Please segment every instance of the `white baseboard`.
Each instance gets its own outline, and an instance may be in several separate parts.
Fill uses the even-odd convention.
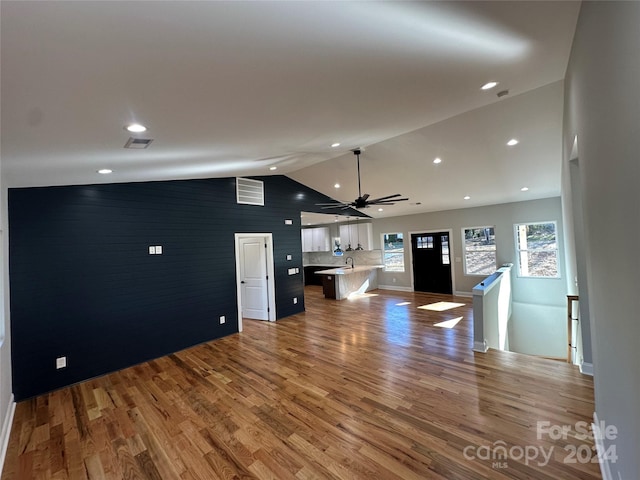
[[[378,289],[390,290],[395,291],[411,292],[414,290],[410,287],[401,286],[385,285],[378,285]]]
[[[3,469],[10,437],[11,431],[15,410],[16,404],[12,393],[10,400],[7,411],[5,413],[4,420],[2,425],[2,429],[0,433],[0,476]]]
[[[591,363],[583,362],[579,365],[580,371],[581,373],[587,375],[593,376],[594,375],[593,364]]]
[[[600,433],[597,429],[599,430],[600,423],[596,412],[595,411],[593,415],[594,423],[592,427],[594,435],[594,439],[595,445],[599,459],[600,468],[603,480],[614,480],[612,475],[610,466],[609,461],[606,455],[604,455],[605,447],[603,439],[604,435]]]
[[[481,353],[486,353],[488,350],[488,346],[485,340],[482,342],[474,341],[473,351]]]
[[[472,292],[459,291],[455,291],[454,294],[455,296],[468,297],[472,298],[473,296]]]

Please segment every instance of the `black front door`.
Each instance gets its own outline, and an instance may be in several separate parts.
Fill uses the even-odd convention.
[[[439,232],[437,233],[426,233],[412,234],[411,239],[413,262],[414,290],[417,291],[448,294],[452,294],[451,265],[449,246],[449,232]]]

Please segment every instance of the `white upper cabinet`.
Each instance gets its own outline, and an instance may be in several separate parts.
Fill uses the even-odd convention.
[[[315,228],[306,228],[301,230],[302,248],[302,252],[331,251],[329,230],[328,227],[317,227]]]
[[[359,243],[364,250],[372,250],[372,223],[353,223],[351,224],[340,224],[339,229],[341,244],[341,248],[346,251],[350,244],[351,248],[355,250]]]

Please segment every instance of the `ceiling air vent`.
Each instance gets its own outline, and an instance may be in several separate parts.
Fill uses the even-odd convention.
[[[262,181],[238,177],[236,179],[237,203],[240,204],[244,204],[264,206],[264,185]]]
[[[148,147],[149,145],[153,140],[154,139],[147,139],[130,137],[127,141],[124,146],[124,148],[133,149],[144,149]]]

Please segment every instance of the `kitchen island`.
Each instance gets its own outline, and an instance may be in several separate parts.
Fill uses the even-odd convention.
[[[315,274],[322,276],[323,292],[326,298],[341,300],[349,297],[349,295],[357,294],[361,294],[371,290],[377,289],[378,285],[377,278],[377,270],[384,267],[384,265],[364,265],[360,266],[341,268],[334,268],[316,271]]]

